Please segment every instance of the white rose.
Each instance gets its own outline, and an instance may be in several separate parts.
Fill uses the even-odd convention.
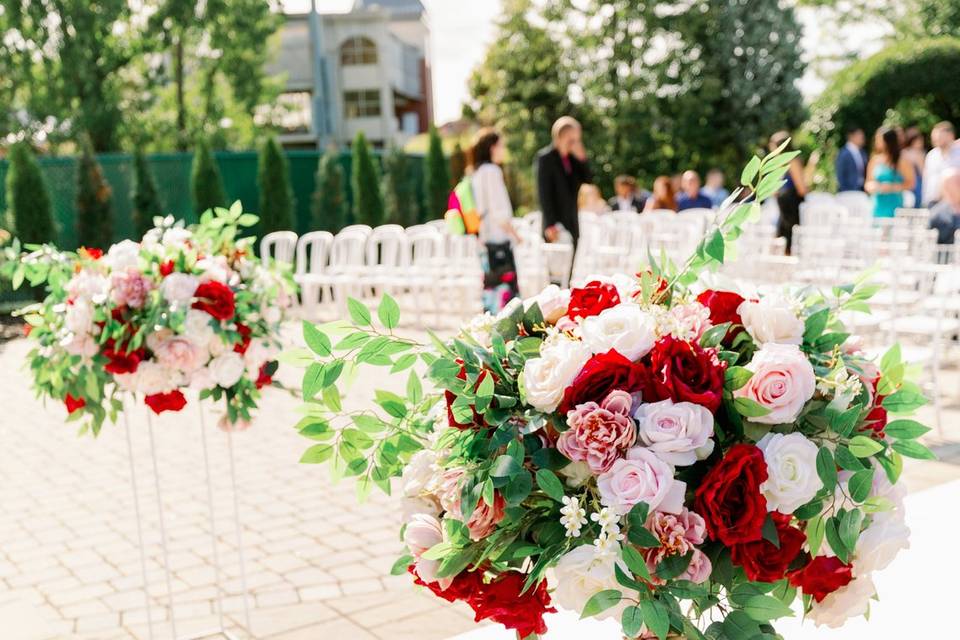
[[[244,355],[244,359],[248,369],[253,369],[255,373],[265,362],[273,360],[278,356],[278,350],[269,340],[261,339],[252,339]]]
[[[769,433],[756,444],[763,452],[768,472],[768,479],[759,487],[766,499],[768,510],[791,515],[796,509],[810,501],[823,485],[816,470],[817,446],[800,433],[781,434],[777,433]]]
[[[850,618],[865,615],[869,608],[870,599],[877,593],[875,587],[870,577],[864,576],[855,579],[845,586],[829,594],[819,603],[814,600],[811,603],[811,610],[807,616],[818,626],[827,626],[831,628],[839,628]]]
[[[612,553],[598,554],[595,546],[587,544],[577,547],[560,557],[554,569],[557,586],[553,594],[553,600],[556,605],[566,610],[579,613],[590,598],[598,592],[610,589],[622,590],[616,579],[615,568],[618,563],[629,576],[628,571],[619,559],[620,553],[619,544],[614,543]],[[611,618],[619,620],[623,610],[630,603],[626,600],[604,611],[595,617],[599,619]]]
[[[402,495],[409,497],[415,497],[424,492],[429,482],[438,472],[436,452],[429,449],[423,449],[412,456],[402,473],[401,480]]]
[[[214,388],[216,384],[208,367],[201,367],[190,374],[189,386],[191,390],[202,391]]]
[[[216,384],[224,388],[228,388],[233,386],[241,379],[245,372],[246,368],[242,356],[232,351],[226,351],[209,362],[208,367],[211,375]]]
[[[443,529],[441,524],[434,516],[426,514],[415,514],[407,524],[404,531],[404,542],[415,558],[415,569],[419,577],[426,583],[438,582],[442,589],[447,588],[452,582],[452,577],[438,579],[437,575],[440,564],[440,560],[430,560],[420,557],[431,547],[443,541]]]
[[[802,344],[804,329],[804,323],[798,316],[789,300],[776,296],[769,296],[756,301],[745,300],[737,309],[745,328],[751,337],[759,344],[773,343],[798,345]]]
[[[210,281],[216,281],[224,283],[229,283],[233,273],[229,267],[225,256],[213,256],[198,260],[195,266],[199,270],[203,272],[201,280],[205,282]]]
[[[794,345],[768,343],[762,346],[754,355],[751,362],[745,367],[754,374],[743,387],[734,391],[734,395],[752,400],[769,411],[766,415],[750,418],[753,422],[772,425],[792,423],[798,417],[805,405],[814,395],[816,384],[815,373],[807,357]]]
[[[184,333],[200,344],[207,344],[216,334],[211,323],[214,319],[207,312],[196,309],[188,309],[184,323]]]
[[[81,299],[98,303],[105,301],[109,290],[110,282],[106,277],[84,270],[74,276],[65,286],[70,297],[75,303]]]
[[[540,357],[531,359],[526,362],[523,373],[524,386],[528,403],[537,409],[547,413],[555,411],[563,397],[564,391],[573,381],[591,356],[590,349],[582,342],[562,338],[551,343],[545,343],[541,348]]]
[[[182,227],[172,227],[163,232],[162,243],[167,247],[176,249],[182,247],[186,242],[192,238],[192,232]]]
[[[559,475],[563,477],[567,485],[573,488],[579,488],[592,478],[594,474],[587,463],[580,461],[574,461],[558,470]]]
[[[94,307],[86,298],[78,298],[71,304],[67,305],[64,320],[65,327],[74,334],[82,335],[86,335],[90,334],[93,327]]]
[[[125,270],[129,267],[137,267],[139,259],[140,247],[139,243],[127,239],[113,245],[109,248],[106,256],[103,258],[104,262],[110,266],[113,271],[121,271]]]
[[[168,302],[174,305],[186,305],[190,303],[199,284],[199,280],[194,276],[187,274],[178,272],[174,272],[165,277],[162,282],[160,287],[161,293]]]
[[[893,561],[900,551],[910,547],[909,540],[911,532],[909,528],[897,514],[884,512],[874,515],[871,524],[861,534],[858,540],[853,560],[853,575],[857,577],[866,576],[875,571],[883,570]]]
[[[85,333],[81,334],[76,334],[70,333],[60,342],[60,346],[62,346],[67,353],[83,357],[85,360],[94,357],[99,351],[99,345],[95,339],[89,334]]]
[[[567,312],[570,299],[570,289],[561,289],[556,284],[551,284],[537,295],[524,301],[525,308],[529,308],[535,303],[538,305],[545,320],[549,323],[554,323]]]
[[[660,402],[641,404],[634,415],[637,420],[639,441],[645,445],[665,462],[677,466],[691,465],[709,456],[715,447],[712,438],[714,431],[714,419],[712,413],[703,406],[687,402],[677,402],[667,399]]]
[[[145,395],[151,395],[170,392],[178,387],[180,382],[180,377],[176,372],[153,361],[148,360],[139,363],[134,379],[137,391]]]
[[[656,339],[656,323],[653,317],[643,311],[639,305],[632,303],[624,303],[604,310],[598,315],[582,319],[581,328],[584,343],[596,354],[605,353],[613,348],[629,360],[636,361],[648,353],[654,346]]]

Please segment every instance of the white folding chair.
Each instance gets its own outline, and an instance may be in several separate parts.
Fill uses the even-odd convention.
[[[267,234],[261,239],[260,248],[260,257],[265,260],[269,259],[280,263],[293,266],[298,237],[294,231],[276,231]]]
[[[296,249],[296,268],[294,279],[301,288],[301,301],[305,308],[312,311],[319,301],[319,289],[320,277],[326,269],[330,258],[330,253],[334,238],[332,233],[325,231],[313,231],[301,236],[297,242]]]

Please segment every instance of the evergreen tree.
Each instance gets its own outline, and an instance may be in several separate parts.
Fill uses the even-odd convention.
[[[411,179],[412,174],[409,160],[406,155],[401,149],[394,147],[384,156],[384,168],[383,189],[385,204],[386,218],[389,223],[402,225],[406,227],[416,224],[419,218],[415,203],[415,186]]]
[[[9,167],[6,179],[6,192],[8,207],[8,219],[6,223],[10,232],[19,238],[23,243],[53,243],[56,239],[56,227],[54,222],[50,197],[42,172],[27,142],[20,142],[10,149]]]
[[[198,215],[209,209],[226,206],[227,200],[218,166],[207,141],[201,138],[197,141],[193,161],[191,176],[191,188],[194,210]]]
[[[425,159],[424,184],[426,215],[427,220],[437,219],[442,217],[446,211],[450,190],[450,178],[448,162],[444,156],[441,139],[435,126],[431,126],[429,132],[429,142],[428,151]]]
[[[78,165],[78,178],[76,208],[78,244],[82,246],[106,250],[113,243],[112,189],[106,181],[99,163],[93,154],[91,144],[85,143]]]
[[[134,230],[137,238],[141,238],[153,225],[152,218],[163,214],[163,208],[154,178],[146,156],[139,148],[134,155],[134,191],[132,197]]]
[[[466,155],[459,142],[457,142],[450,157],[451,191],[460,182],[465,174],[467,161]]]
[[[293,229],[293,211],[294,203],[287,159],[275,137],[270,137],[263,146],[260,154],[258,166],[258,182],[260,197],[260,232],[261,236],[274,231]]]
[[[372,227],[382,224],[384,217],[384,205],[380,185],[379,172],[363,132],[358,132],[353,143],[351,185],[352,189],[354,218],[357,223],[368,225]]]
[[[318,167],[315,190],[313,194],[312,207],[311,230],[325,230],[337,234],[346,224],[347,205],[344,190],[344,176],[337,150],[331,147],[321,156]]]

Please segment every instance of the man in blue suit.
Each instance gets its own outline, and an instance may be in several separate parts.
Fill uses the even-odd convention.
[[[850,127],[846,133],[847,143],[838,153],[835,163],[835,167],[839,191],[864,191],[865,175],[867,163],[867,156],[864,150],[865,138],[863,130],[858,127]]]

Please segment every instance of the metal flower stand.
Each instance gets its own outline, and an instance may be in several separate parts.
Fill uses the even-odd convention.
[[[154,436],[152,411],[146,407],[147,421],[147,430],[152,467],[166,595],[166,605],[169,615],[170,640],[198,640],[202,638],[222,637],[228,640],[240,640],[239,636],[227,628],[223,607],[224,585],[217,531],[217,517],[214,500],[214,492],[204,413],[202,403],[197,401],[199,426],[205,476],[208,511],[208,520],[216,595],[215,602],[216,627],[186,636],[178,635],[176,614],[174,608],[173,575],[171,567],[166,523],[162,498],[157,451]],[[145,599],[148,633],[149,640],[162,636],[155,635],[153,608],[149,592],[149,582],[147,572],[147,551],[144,538],[144,514],[140,499],[129,415],[125,402],[123,414],[130,470],[131,487],[133,492],[143,591]],[[244,551],[237,486],[235,459],[231,431],[226,431],[226,436],[232,499],[232,507],[244,624],[241,628],[248,637],[252,638]],[[239,625],[231,625],[235,630]]]

